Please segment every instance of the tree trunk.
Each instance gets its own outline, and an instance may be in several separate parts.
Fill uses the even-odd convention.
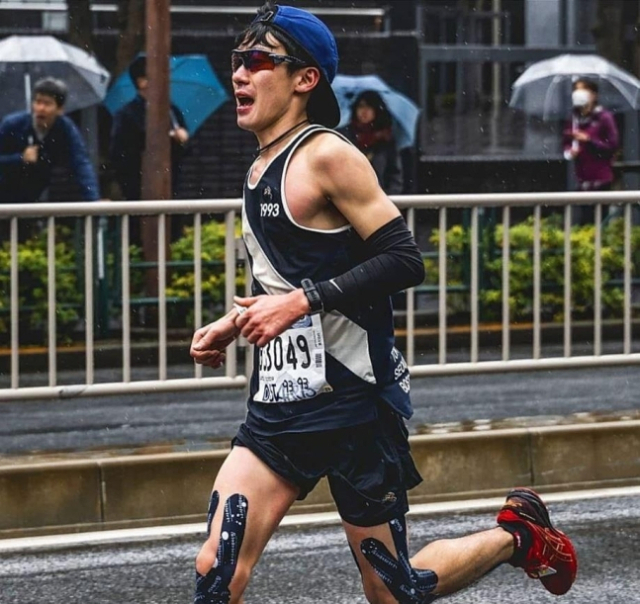
[[[114,70],[114,75],[118,75],[126,69],[133,59],[144,47],[145,5],[145,0],[118,0],[118,23],[120,35],[119,41],[116,53],[116,64]]]
[[[69,43],[81,48],[90,54],[94,54],[93,25],[90,3],[86,0],[67,0],[67,4],[69,24]]]

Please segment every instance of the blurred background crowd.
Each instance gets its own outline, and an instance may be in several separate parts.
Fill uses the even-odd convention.
[[[362,1],[318,0],[306,3],[336,31],[341,59],[340,74],[365,77],[363,82],[336,84],[345,87],[342,131],[369,155],[388,193],[434,193],[571,190],[582,187],[586,177],[578,158],[565,153],[567,130],[584,130],[591,114],[597,131],[604,115],[610,150],[598,152],[613,171],[604,178],[612,188],[637,188],[639,154],[637,100],[638,45],[637,26],[640,3],[630,0],[433,0]],[[87,174],[73,180],[66,176],[82,168],[72,150],[69,161],[54,161],[52,152],[50,184],[41,191],[50,200],[140,198],[140,174],[145,106],[144,41],[145,0],[0,1],[0,77],[5,80],[1,114],[29,110],[34,84],[48,76],[64,81],[69,94],[62,111],[78,129],[97,178],[99,195]],[[172,109],[166,124],[172,140],[173,198],[238,197],[245,169],[253,156],[253,137],[237,129],[230,91],[229,49],[257,5],[256,1],[174,0],[171,4],[171,49]],[[67,52],[70,61],[80,65],[73,77],[47,63],[41,55],[52,55],[41,36],[49,36],[78,50]],[[578,120],[572,110],[572,87],[581,75],[596,84],[588,111]],[[565,71],[552,64],[518,95],[518,80],[538,62],[557,60],[563,55],[573,55],[575,60]],[[34,164],[34,146],[44,150],[43,141],[26,138],[24,163]],[[15,185],[0,184],[0,200],[21,202]],[[357,126],[366,104],[376,116],[370,123]],[[569,133],[576,157],[580,143],[588,151],[587,141],[575,141]],[[12,160],[2,159],[0,170],[5,173]],[[38,55],[25,71],[24,64],[30,54]],[[414,107],[395,107],[398,97]],[[597,54],[603,65],[584,60]],[[0,136],[0,146],[6,145],[6,127]],[[586,175],[601,183],[603,174]],[[93,62],[90,74],[83,62]]]

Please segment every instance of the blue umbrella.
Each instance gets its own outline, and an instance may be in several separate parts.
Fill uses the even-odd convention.
[[[393,118],[393,130],[398,148],[402,149],[413,146],[415,142],[417,121],[420,111],[415,103],[401,93],[392,88],[376,75],[358,76],[349,76],[337,74],[333,82],[332,87],[338,100],[341,112],[340,127],[346,126],[350,120],[353,102],[362,91],[373,90],[380,94]]]
[[[182,55],[170,57],[171,102],[182,112],[189,132],[193,134],[205,120],[225,102],[229,99],[229,95],[213,70],[205,55]],[[136,90],[127,70],[121,74],[110,89],[104,101],[106,107],[112,115],[136,96]]]

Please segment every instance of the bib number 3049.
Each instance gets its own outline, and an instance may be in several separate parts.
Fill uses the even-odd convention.
[[[268,403],[279,403],[306,400],[331,390],[326,380],[326,366],[323,333],[319,315],[303,317],[289,329],[263,347],[259,349],[259,387],[254,397],[255,401]]]

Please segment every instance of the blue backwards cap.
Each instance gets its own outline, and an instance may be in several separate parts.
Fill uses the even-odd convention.
[[[320,69],[322,77],[317,87],[313,92],[309,101],[308,111],[313,120],[332,128],[336,127],[340,120],[340,108],[331,84],[337,72],[338,64],[338,53],[335,38],[327,26],[319,19],[307,11],[295,7],[279,5],[264,15],[259,16],[256,20],[270,23],[293,40],[307,52]]]

